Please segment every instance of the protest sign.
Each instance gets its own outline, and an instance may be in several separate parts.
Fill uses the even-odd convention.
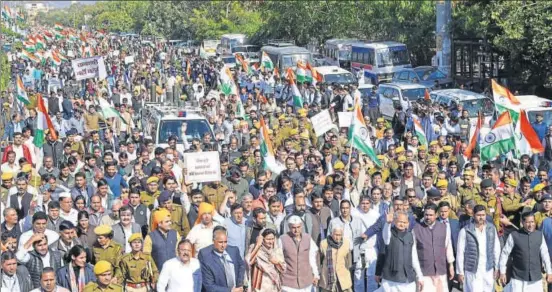
[[[134,57],[133,55],[131,56],[126,56],[125,59],[125,64],[135,63],[134,62]]]
[[[221,176],[219,155],[218,151],[212,151],[208,152],[204,152],[184,153],[184,162],[186,170],[186,176],[185,178],[187,183],[221,181]]]
[[[338,112],[339,127],[341,128],[344,127],[350,127],[352,120],[352,112]]]
[[[105,79],[107,76],[107,74],[103,57],[93,57],[91,58],[84,58],[72,60],[72,66],[75,73],[76,79],[78,81],[90,78],[94,78]]]
[[[310,118],[312,124],[314,128],[314,130],[317,136],[320,136],[332,129],[337,129],[331,118],[330,114],[328,109],[322,111],[316,115]]]

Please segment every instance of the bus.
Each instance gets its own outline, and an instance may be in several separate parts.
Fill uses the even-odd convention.
[[[404,68],[411,68],[408,49],[406,45],[401,43],[390,41],[385,42],[357,43],[351,45],[351,71],[359,76],[359,81],[367,83],[376,84],[383,82],[388,82],[392,79],[394,72]]]
[[[260,46],[252,45],[239,45],[241,46],[237,46],[233,47],[231,51],[234,56],[236,56],[236,54],[241,54],[248,63],[256,63],[260,62],[260,52],[261,48]]]
[[[275,68],[279,68],[280,74],[285,74],[285,71],[290,67],[294,70],[296,69],[296,65],[299,60],[303,61],[306,65],[307,62],[312,63],[312,55],[310,51],[303,47],[291,46],[278,47],[268,45],[270,46],[264,46],[261,48],[261,52],[265,52],[269,56],[273,63]]]
[[[324,57],[326,62],[330,65],[350,69],[351,51],[351,45],[355,43],[359,43],[362,41],[355,39],[328,39],[325,43],[322,53]]]
[[[247,44],[248,42],[246,35],[242,34],[224,34],[221,38],[218,54],[222,56],[231,54],[234,47]]]
[[[220,41],[218,40],[203,40],[203,44],[202,42],[204,53],[205,51],[205,57],[207,58],[216,56],[216,51],[217,47],[220,43]]]

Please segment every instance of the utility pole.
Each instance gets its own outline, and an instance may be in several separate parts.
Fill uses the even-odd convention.
[[[452,9],[451,0],[438,0],[436,3],[436,55],[433,60],[432,65],[439,67],[440,70],[450,76],[451,74],[451,60],[452,40],[450,28],[452,17]]]

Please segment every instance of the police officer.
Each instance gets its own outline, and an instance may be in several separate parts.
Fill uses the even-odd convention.
[[[156,176],[151,175],[146,181],[147,185],[147,191],[142,191],[140,194],[141,203],[143,204],[151,210],[153,209],[154,203],[157,198],[160,194],[159,187],[159,178]]]
[[[94,233],[95,233],[97,237],[97,241],[93,245],[93,255],[96,263],[102,261],[106,261],[110,263],[113,268],[113,274],[109,275],[115,279],[118,275],[117,267],[118,268],[120,259],[124,252],[124,248],[119,244],[112,240],[113,236],[113,231],[110,225],[100,225],[94,229]]]
[[[119,265],[121,276],[121,281],[127,292],[145,292],[150,291],[147,289],[154,289],[159,273],[157,268],[151,256],[142,252],[143,242],[142,235],[139,233],[134,233],[128,240],[132,249],[131,253],[124,255],[121,260]]]
[[[105,261],[100,261],[95,264],[94,268],[94,272],[97,278],[96,282],[91,282],[86,285],[83,292],[123,292],[123,287],[117,284],[112,283],[113,277],[113,267],[109,262]]]

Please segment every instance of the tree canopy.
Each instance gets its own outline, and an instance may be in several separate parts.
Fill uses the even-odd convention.
[[[291,39],[302,45],[315,42],[320,43],[330,38],[357,38],[367,40],[393,40],[405,43],[411,52],[411,57],[413,65],[428,65],[435,52],[435,2],[411,0],[403,1],[331,1],[320,1],[138,1],[101,1],[92,5],[74,4],[67,8],[40,14],[37,20],[44,25],[59,22],[66,26],[79,27],[85,24],[98,29],[103,28],[115,32],[130,32],[164,37],[170,39],[193,39],[197,40],[218,38],[224,33],[244,33],[259,45],[270,39]],[[451,28],[454,37],[484,39],[491,44],[496,51],[507,59],[511,70],[519,70],[520,80],[538,84],[550,84],[552,57],[552,1],[469,0],[453,0],[453,22]]]

